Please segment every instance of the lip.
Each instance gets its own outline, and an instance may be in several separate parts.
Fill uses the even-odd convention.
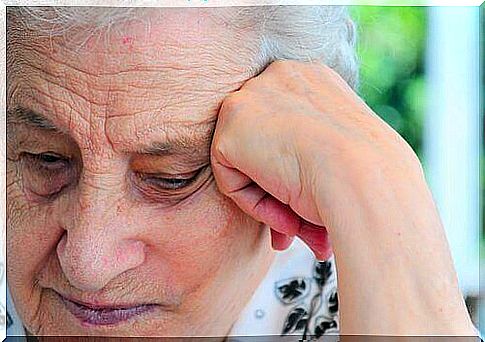
[[[112,306],[108,305],[93,305],[76,301],[78,300],[69,299],[57,293],[67,309],[85,326],[98,326],[115,325],[129,320],[133,318],[150,312],[156,309],[159,306],[156,304],[126,305],[127,306],[115,305]]]

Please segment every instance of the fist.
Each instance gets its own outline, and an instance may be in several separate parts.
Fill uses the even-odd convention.
[[[329,236],[349,234],[353,224],[364,217],[366,211],[378,210],[379,202],[388,198],[382,191],[402,187],[412,188],[422,181],[422,170],[416,155],[402,138],[374,113],[354,92],[338,74],[324,64],[290,61],[277,61],[268,66],[260,75],[247,81],[239,90],[227,96],[221,106],[211,148],[211,160],[214,176],[221,192],[232,199],[244,212],[271,228],[273,248],[280,250],[287,248],[297,236],[306,243],[320,260],[326,260],[332,253]],[[397,185],[404,178],[407,184]]]

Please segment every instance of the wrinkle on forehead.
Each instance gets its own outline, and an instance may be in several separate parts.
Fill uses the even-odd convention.
[[[27,48],[8,51],[25,66],[17,70],[13,78],[43,103],[42,111],[60,125],[70,129],[76,140],[89,139],[126,145],[130,141],[139,142],[166,131],[181,132],[190,128],[193,132],[209,132],[215,121],[218,108],[224,97],[261,70],[254,32],[238,33],[216,25],[198,12],[181,9],[172,12],[161,20],[150,22],[150,31],[140,22],[129,23],[112,31],[103,39],[93,36],[79,49],[74,49],[62,39],[52,39],[50,46],[34,39],[20,43]]]
[[[127,65],[117,63],[119,59],[126,61],[131,60],[130,66],[136,71],[155,70],[160,67],[181,70],[188,69],[203,74],[209,64],[216,71],[224,73],[227,67],[233,70],[244,71],[252,61],[259,52],[259,39],[257,31],[249,28],[242,30],[218,23],[212,17],[211,12],[218,9],[207,10],[195,8],[178,9],[174,8],[145,9],[143,20],[139,18],[115,24],[99,29],[95,27],[81,27],[71,30],[66,35],[53,38],[47,45],[45,39],[29,39],[30,46],[44,51],[49,48],[49,54],[53,59],[57,50],[61,50],[64,62],[75,61],[77,56],[87,54],[95,56],[90,64],[70,64],[84,73],[94,76],[116,74],[127,71]],[[228,65],[221,69],[217,66],[226,61]],[[107,59],[113,63],[106,63]]]

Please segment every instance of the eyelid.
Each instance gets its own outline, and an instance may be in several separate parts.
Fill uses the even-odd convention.
[[[164,191],[175,191],[184,189],[188,187],[196,181],[197,176],[193,176],[195,177],[184,179],[186,178],[156,178],[154,177],[144,180],[151,185]]]
[[[65,156],[61,154],[51,151],[47,151],[43,152],[38,152],[40,153],[34,152],[25,152],[21,153],[24,154],[34,158],[39,158],[42,156],[50,155],[60,159],[60,160],[64,160],[67,161],[71,159],[69,156]]]
[[[155,178],[166,179],[188,179],[192,178],[197,175],[200,171],[201,170],[199,170],[188,173],[175,174],[159,173],[139,173],[145,178],[151,177]]]
[[[25,151],[20,154],[20,160],[22,163],[23,181],[26,186],[25,189],[32,200],[39,201],[45,201],[49,202],[54,200],[63,191],[71,185],[76,183],[78,175],[76,166],[70,158],[55,152],[50,151],[38,153],[27,152]],[[44,155],[49,155],[53,156],[58,160],[50,161],[41,160]]]
[[[210,165],[208,162],[207,164],[201,165],[200,165],[196,168],[192,169],[191,171],[181,172],[176,172],[172,173],[168,172],[152,172],[154,171],[145,172],[142,170],[136,170],[135,173],[149,177],[153,177],[171,179],[188,179],[193,177],[196,176],[204,171]]]
[[[134,174],[139,181],[146,183],[146,186],[136,186],[142,193],[149,194],[151,190],[155,193],[165,193],[168,195],[175,195],[177,191],[181,191],[193,188],[192,184],[193,185],[199,183],[198,181],[201,177],[206,169],[207,170],[209,165],[205,165],[197,170],[187,173],[172,175],[161,173],[150,173],[134,172]],[[162,184],[165,180],[168,184],[172,180],[178,180],[187,181],[187,183],[182,186],[178,187],[170,188],[170,185],[164,186],[157,186],[157,178]]]
[[[25,152],[24,155],[28,157],[28,158],[32,160],[32,158],[36,162],[41,165],[42,168],[47,169],[50,171],[54,171],[61,168],[60,166],[64,167],[68,165],[68,164],[71,160],[71,158],[52,152],[48,151],[50,152],[35,153]],[[54,162],[47,162],[41,159],[43,155],[44,156],[46,156],[49,155],[59,159],[60,160],[58,160]]]
[[[131,156],[129,163],[131,170],[148,174],[167,174],[167,177],[172,177],[173,175],[184,174],[190,174],[191,172],[195,172],[211,163],[210,160],[209,155],[203,157],[198,153],[193,153],[191,154],[182,154],[161,156],[157,155],[137,154]]]
[[[195,171],[188,173],[179,174],[173,175],[175,174],[155,173],[138,173],[139,178],[146,182],[153,183],[158,180],[161,182],[165,181],[169,182],[173,180],[187,181],[187,185],[182,186],[178,189],[183,189],[191,184],[198,178],[205,168],[205,167]],[[171,190],[176,190],[175,188]],[[166,189],[169,190],[171,189]]]

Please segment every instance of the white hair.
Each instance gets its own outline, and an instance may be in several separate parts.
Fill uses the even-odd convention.
[[[346,7],[342,6],[255,6],[253,7],[227,7],[205,8],[211,19],[222,25],[224,29],[232,29],[241,31],[256,30],[260,41],[256,44],[260,50],[258,54],[262,68],[273,60],[287,60],[320,61],[332,68],[355,89],[358,82],[358,65],[355,51],[356,31]],[[11,31],[32,31],[36,35],[45,35],[52,36],[63,35],[72,30],[82,28],[87,35],[102,30],[109,30],[112,25],[134,20],[143,20],[143,9],[137,8],[109,7],[8,7],[7,34]]]

